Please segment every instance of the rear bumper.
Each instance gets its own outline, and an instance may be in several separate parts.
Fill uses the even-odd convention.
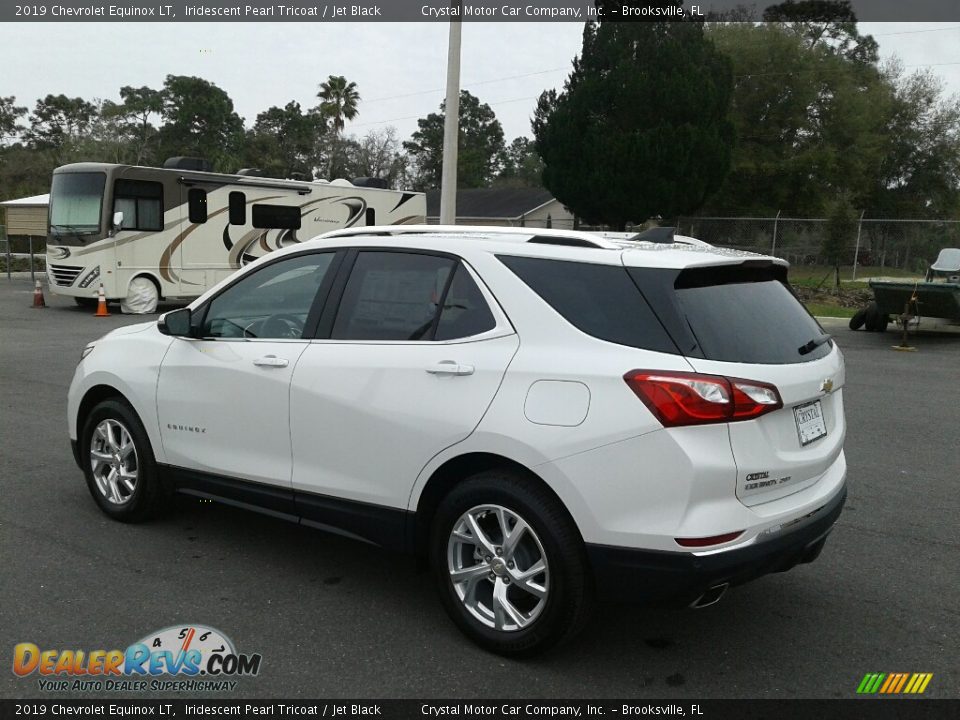
[[[619,601],[672,601],[691,603],[710,588],[720,584],[738,585],[770,573],[787,571],[798,564],[813,561],[819,554],[845,503],[847,492],[845,485],[824,505],[767,539],[725,551],[703,554],[641,550],[593,544],[587,544],[588,557],[593,568],[598,594],[601,599]]]

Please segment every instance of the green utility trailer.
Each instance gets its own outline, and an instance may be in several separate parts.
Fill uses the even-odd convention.
[[[850,328],[854,331],[864,327],[869,331],[885,331],[892,317],[899,318],[907,317],[909,321],[923,317],[943,319],[960,324],[960,248],[946,248],[941,250],[935,263],[929,267],[924,282],[907,282],[892,280],[871,280],[869,285],[874,294],[874,302],[857,312],[850,321]]]

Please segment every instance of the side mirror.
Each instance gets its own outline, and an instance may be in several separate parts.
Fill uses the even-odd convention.
[[[122,211],[118,211],[113,214],[111,227],[108,236],[112,237],[119,231],[122,229],[124,215]]]
[[[157,321],[158,330],[163,334],[175,337],[191,337],[191,318],[192,314],[190,308],[181,308],[163,314]]]

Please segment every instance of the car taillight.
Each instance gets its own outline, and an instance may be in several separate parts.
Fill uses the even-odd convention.
[[[776,387],[768,383],[720,376],[683,372],[658,372],[642,370],[634,370],[625,374],[624,379],[627,384],[665,427],[672,427],[744,420],[752,419],[784,407]]]

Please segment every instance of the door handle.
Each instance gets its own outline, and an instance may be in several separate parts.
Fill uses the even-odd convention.
[[[254,366],[267,367],[277,367],[279,368],[288,366],[288,360],[283,358],[279,358],[274,355],[266,355],[253,361]]]
[[[445,360],[434,364],[425,368],[427,373],[438,375],[449,375],[464,376],[473,374],[475,369],[473,365],[460,364],[455,361],[449,360]]]

